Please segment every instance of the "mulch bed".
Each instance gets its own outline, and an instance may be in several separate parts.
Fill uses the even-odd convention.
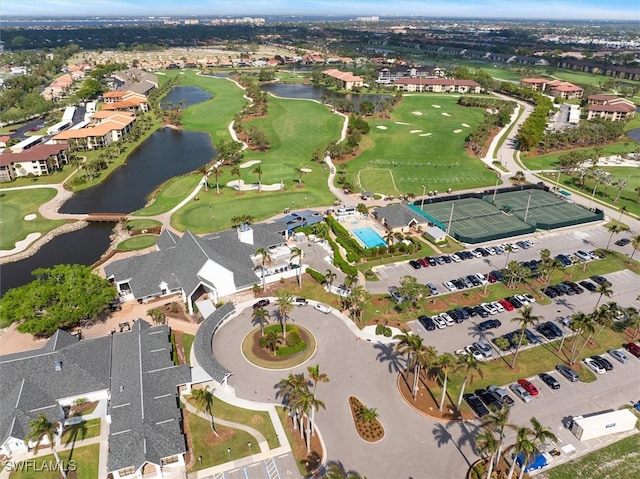
[[[282,357],[274,356],[272,350],[269,348],[264,348],[260,346],[260,341],[261,333],[260,328],[257,328],[252,335],[252,354],[257,358],[263,361],[274,363],[276,364],[280,362],[288,361],[297,356],[305,354],[311,342],[308,332],[303,328],[295,326],[301,338],[306,345],[305,349],[293,355]],[[288,326],[292,326],[289,323]]]
[[[456,398],[451,398],[448,391],[442,413],[439,409],[439,398],[434,397],[432,390],[441,390],[440,386],[434,381],[426,378],[423,372],[421,372],[417,397],[414,401],[411,389],[413,385],[413,374],[409,375],[408,381],[406,381],[404,372],[401,372],[398,377],[398,385],[400,393],[404,400],[410,405],[424,415],[439,421],[463,421],[475,419],[475,416],[470,412],[464,410],[456,411],[455,404]]]
[[[293,419],[288,420],[283,423],[284,428],[290,433],[290,437],[295,438],[294,442],[289,443],[297,460],[302,460],[304,466],[309,473],[313,473],[320,465],[323,454],[322,444],[317,434],[312,436],[311,441],[311,451],[308,455],[305,440],[300,435],[300,430],[294,430],[293,425]]]
[[[377,418],[374,422],[364,422],[359,416],[361,410],[365,407],[359,399],[354,396],[349,396],[349,404],[355,427],[358,434],[363,440],[371,443],[380,441],[384,436],[385,432],[383,426]]]

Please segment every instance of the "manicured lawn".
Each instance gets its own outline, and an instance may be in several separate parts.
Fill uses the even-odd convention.
[[[13,249],[17,241],[24,240],[28,234],[36,232],[45,233],[65,223],[65,220],[46,220],[38,212],[38,207],[55,197],[57,190],[50,188],[39,188],[19,191],[8,191],[0,192],[0,210],[1,214],[0,231],[0,249]],[[25,221],[25,216],[36,213],[36,218],[30,221]]]
[[[127,222],[127,228],[134,230],[148,229],[154,227],[161,226],[162,223],[158,221],[150,219],[134,219],[136,220],[131,220]]]
[[[551,479],[564,479],[587,478],[592,479],[625,478],[637,477],[640,473],[640,434],[635,434],[590,453],[576,460],[552,468],[540,475],[540,477]]]
[[[463,107],[456,104],[458,97],[432,94],[407,95],[394,111],[391,120],[378,119],[370,120],[371,130],[364,142],[361,154],[347,163],[349,178],[354,185],[368,191],[392,195],[413,193],[420,196],[423,190],[443,192],[450,188],[457,190],[486,186],[495,184],[495,174],[486,168],[481,161],[470,156],[464,149],[464,140],[474,126],[482,121],[483,109]]]
[[[243,431],[216,425],[217,437],[212,433],[209,422],[193,414],[185,412],[188,427],[190,432],[193,456],[197,458],[202,457],[202,461],[196,460],[189,470],[191,472],[220,464],[245,457],[250,454],[248,443],[252,442],[252,453],[259,452],[257,440],[251,435]]]
[[[190,351],[191,351],[195,336],[190,334],[184,333],[182,335],[182,342],[185,355],[186,362],[190,365]]]
[[[271,140],[271,148],[264,152],[246,152],[242,162],[259,161],[263,173],[262,184],[276,184],[283,182],[285,186],[284,191],[252,191],[238,192],[224,185],[238,177],[231,175],[231,167],[224,167],[219,182],[223,187],[219,195],[214,187],[208,192],[203,191],[198,196],[198,201],[192,201],[172,216],[172,225],[177,229],[202,233],[229,228],[232,217],[249,214],[257,221],[265,219],[282,212],[286,208],[304,208],[332,204],[335,198],[327,189],[327,171],[319,164],[311,162],[311,155],[316,148],[328,145],[331,140],[338,138],[343,118],[331,114],[327,108],[314,102],[306,101],[269,98],[269,115],[246,122],[246,126],[254,126],[267,132]],[[258,177],[253,172],[253,167],[240,169],[242,179],[247,183],[258,183]],[[311,169],[302,178],[303,184],[298,184],[299,176],[295,170],[300,166]],[[208,112],[212,117],[218,114],[215,109]],[[203,108],[211,102],[197,105]],[[210,183],[215,183],[215,179],[210,177]]]
[[[187,196],[191,193],[202,179],[202,174],[194,174],[186,175],[171,179],[159,187],[153,194],[154,198],[149,205],[133,213],[133,215],[142,216],[153,216],[168,212],[177,205]],[[204,189],[201,193],[205,194]]]
[[[73,442],[77,442],[86,439],[99,436],[100,434],[100,418],[96,418],[73,425],[65,428],[62,437],[62,444],[67,444]]]
[[[144,249],[154,245],[159,237],[156,235],[146,234],[148,235],[138,235],[127,239],[119,243],[117,247],[118,251],[131,251]]]
[[[98,479],[99,455],[99,444],[76,448],[70,451],[63,451],[59,453],[60,458],[66,467],[71,459],[73,462],[78,478],[87,479]],[[10,479],[59,479],[60,475],[56,471],[46,470],[40,465],[51,466],[55,464],[55,458],[53,454],[47,455],[38,455],[36,459],[36,466],[40,466],[38,470],[31,463],[29,470],[19,471],[13,471],[9,476]],[[40,454],[45,453],[51,449],[43,449]]]

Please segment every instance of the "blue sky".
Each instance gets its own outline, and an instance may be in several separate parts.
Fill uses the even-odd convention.
[[[190,16],[221,15],[314,15],[365,16],[369,15],[388,16],[398,15],[403,16],[457,17],[480,18],[544,18],[592,20],[640,20],[640,0],[439,0],[240,0],[0,0],[0,16],[16,15],[38,17],[99,15],[103,16],[154,15]]]

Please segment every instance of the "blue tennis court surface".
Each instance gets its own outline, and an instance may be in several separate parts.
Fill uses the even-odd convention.
[[[382,246],[386,246],[386,243],[382,237],[374,230],[370,227],[361,228],[350,230],[365,246],[365,248],[370,248]]]

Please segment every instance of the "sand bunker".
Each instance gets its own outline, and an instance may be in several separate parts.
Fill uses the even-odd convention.
[[[470,125],[466,124],[467,123],[462,123],[461,125],[466,128],[470,128]]]
[[[419,133],[423,131],[424,130],[411,130],[410,133]]]
[[[259,186],[257,183],[247,184],[242,180],[232,180],[227,183],[227,186],[233,188],[237,190],[242,191],[258,190]],[[281,191],[284,187],[280,182],[275,184],[264,184],[260,185],[260,191]]]
[[[422,116],[423,114],[422,112],[418,111],[413,111],[412,114],[418,116]]]
[[[431,106],[438,109],[442,107],[439,105],[434,104]]]
[[[37,218],[37,215],[35,214],[29,214],[24,217],[25,222],[26,221],[31,221]]]
[[[409,125],[409,123],[396,121],[395,124],[402,125]]]
[[[442,112],[444,113],[440,113],[444,116],[450,117],[451,115],[448,113],[446,112]]]
[[[261,160],[252,160],[241,164],[240,166],[239,164],[239,168],[244,169],[244,168],[248,168],[256,164],[262,163],[261,162]]]
[[[387,130],[387,127],[382,125],[377,125],[379,126],[375,127],[381,130]]]
[[[15,247],[10,250],[0,250],[0,257],[9,256],[15,254],[24,250],[33,242],[41,237],[41,233],[35,232],[36,233],[31,233],[27,235],[25,239],[22,240],[15,243]]]
[[[419,135],[421,137],[427,137],[432,135],[432,133],[424,133]]]
[[[312,169],[303,167],[304,168],[300,168],[300,171],[305,172],[303,173],[308,173],[312,172]]]
[[[455,133],[459,133],[463,131],[462,129],[457,129],[452,131]]]

